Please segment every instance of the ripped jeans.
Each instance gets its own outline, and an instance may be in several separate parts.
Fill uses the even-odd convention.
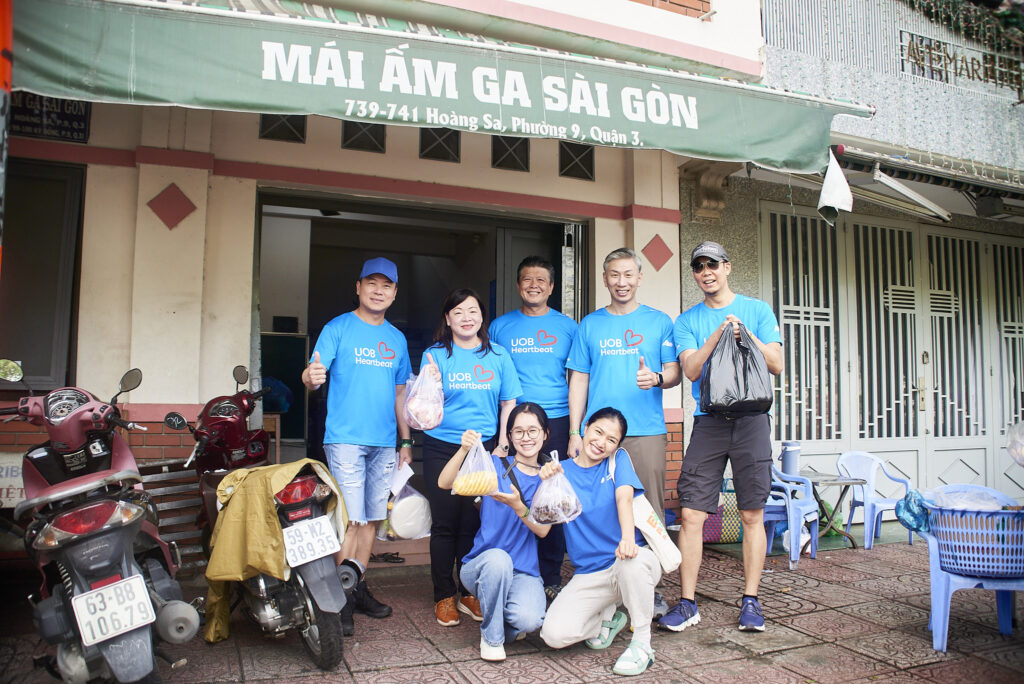
[[[329,468],[341,491],[350,521],[358,523],[387,519],[387,507],[392,477],[397,461],[397,450],[393,447],[380,447],[343,444],[323,444]]]

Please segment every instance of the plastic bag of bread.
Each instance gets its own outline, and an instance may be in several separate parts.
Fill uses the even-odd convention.
[[[407,424],[414,429],[425,430],[433,429],[441,423],[444,412],[444,399],[442,383],[433,373],[421,372],[419,376],[413,376],[407,384],[406,397],[404,411]]]
[[[497,472],[491,455],[485,450],[481,441],[477,440],[465,458],[461,467],[457,474],[452,487],[453,494],[468,496],[482,496],[498,491],[498,485]]]
[[[582,505],[571,484],[564,474],[560,472],[555,475],[542,481],[538,486],[530,506],[530,519],[539,524],[550,524],[565,523],[575,519],[582,511]]]

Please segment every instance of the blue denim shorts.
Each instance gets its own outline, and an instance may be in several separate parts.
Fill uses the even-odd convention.
[[[342,494],[350,521],[358,523],[387,519],[387,505],[393,473],[397,462],[397,450],[393,447],[380,447],[343,444],[324,444],[329,468],[337,483]]]

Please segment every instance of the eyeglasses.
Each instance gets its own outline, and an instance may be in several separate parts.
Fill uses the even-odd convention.
[[[700,273],[704,270],[705,266],[712,271],[717,271],[721,263],[720,261],[712,260],[708,260],[703,262],[696,262],[690,265],[694,273]]]
[[[541,434],[541,429],[537,427],[533,427],[528,429],[523,429],[519,428],[511,430],[511,436],[515,439],[520,440],[526,437],[533,439],[538,438]]]

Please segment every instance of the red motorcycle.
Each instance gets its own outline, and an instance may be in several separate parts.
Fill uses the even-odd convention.
[[[275,506],[283,533],[288,564],[293,570],[288,581],[262,574],[239,583],[249,615],[265,632],[276,636],[295,626],[299,630],[305,647],[318,667],[325,670],[333,670],[341,660],[343,637],[339,613],[346,603],[345,591],[358,581],[347,565],[341,572],[336,568],[332,554],[340,549],[340,540],[328,521],[326,502],[335,492],[307,467],[298,473],[287,486],[275,494]],[[199,479],[202,507],[197,519],[204,552],[209,559],[213,551],[210,542],[220,509],[217,494],[218,485],[229,472],[237,469],[267,465],[269,439],[264,429],[248,430],[247,422],[259,399],[270,391],[267,387],[254,392],[238,388],[249,380],[245,366],[236,366],[232,372],[237,385],[235,395],[215,397],[205,404],[194,429],[180,413],[168,413],[163,423],[172,429],[192,431],[197,443],[185,466],[193,463]]]
[[[22,462],[25,499],[15,507],[15,519],[31,515],[25,534],[25,547],[43,576],[39,600],[34,600],[34,621],[41,638],[57,646],[57,656],[41,663],[55,676],[67,682],[86,682],[98,678],[125,682],[161,680],[154,659],[153,629],[160,640],[175,644],[187,643],[198,631],[199,617],[195,608],[183,601],[179,583],[174,578],[181,560],[176,545],[159,539],[155,506],[141,486],[142,478],[126,440],[114,428],[146,430],[143,426],[123,420],[116,404],[116,397],[141,385],[142,372],[135,368],[125,373],[113,398],[108,403],[77,387],[64,387],[39,397],[30,395],[19,400],[16,407],[0,409],[0,414],[44,427],[50,440],[29,449]],[[21,368],[16,363],[0,359],[0,377],[15,382],[22,380]]]

